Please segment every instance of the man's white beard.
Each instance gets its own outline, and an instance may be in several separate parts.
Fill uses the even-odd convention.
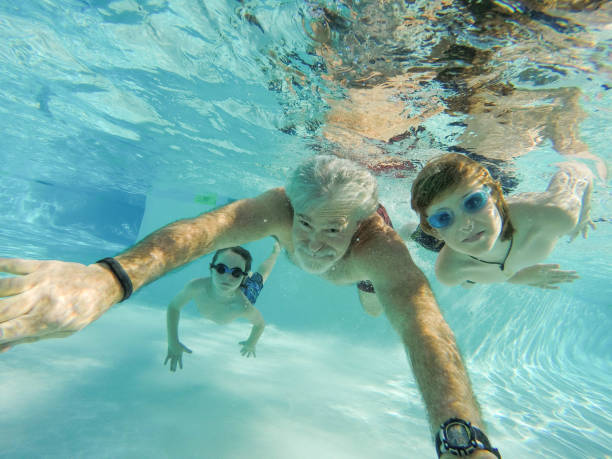
[[[303,270],[311,274],[322,274],[326,272],[334,265],[336,260],[331,260],[327,259],[323,261],[317,261],[316,258],[313,258],[306,255],[302,256],[300,250],[297,250],[295,256],[295,261],[298,266]]]

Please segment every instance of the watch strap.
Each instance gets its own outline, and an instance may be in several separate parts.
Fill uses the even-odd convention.
[[[476,427],[472,426],[475,434],[476,440],[479,445],[476,449],[483,449],[488,451],[492,453],[499,459],[501,459],[501,456],[497,448],[493,448],[490,443],[487,436],[480,429]]]

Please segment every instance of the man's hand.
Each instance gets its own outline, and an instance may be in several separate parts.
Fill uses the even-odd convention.
[[[560,289],[555,284],[572,282],[580,277],[575,271],[568,271],[560,270],[560,265],[556,264],[537,264],[518,271],[513,277],[509,279],[509,282],[514,283],[528,285],[545,289]]]
[[[180,342],[175,343],[168,345],[168,353],[164,362],[164,366],[170,359],[170,371],[175,373],[177,366],[177,362],[181,370],[183,369],[182,358],[183,352],[192,353],[192,351]]]
[[[0,338],[0,351],[5,351],[14,345],[37,341],[41,339],[65,337],[83,328],[98,318],[115,303],[122,298],[122,289],[115,277],[107,268],[97,264],[86,266],[81,264],[56,261],[48,261],[0,258],[0,272],[15,274],[17,276],[0,279]]]
[[[238,343],[242,346],[240,353],[241,352],[241,356],[249,357],[252,355],[255,359],[256,355],[255,344],[248,343],[250,342],[248,341],[242,341]]]

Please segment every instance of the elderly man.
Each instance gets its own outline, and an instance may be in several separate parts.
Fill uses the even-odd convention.
[[[241,200],[191,219],[177,221],[155,232],[122,254],[88,266],[74,263],[10,259],[0,259],[0,271],[21,275],[0,281],[0,323],[0,345],[5,347],[46,338],[66,336],[84,327],[99,317],[114,304],[127,298],[131,293],[171,270],[213,251],[272,236],[276,237],[293,262],[307,272],[318,275],[335,284],[346,284],[369,280],[378,301],[403,342],[426,405],[432,431],[436,433],[436,449],[441,457],[465,456],[483,458],[500,457],[479,428],[483,424],[468,377],[451,331],[441,314],[426,278],[413,262],[404,243],[376,212],[378,201],[376,181],[369,173],[352,162],[331,156],[316,156],[305,161],[295,170],[286,188],[272,189],[255,198]]]

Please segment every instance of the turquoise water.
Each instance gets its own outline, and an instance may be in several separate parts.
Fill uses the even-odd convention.
[[[436,297],[462,349],[492,440],[506,458],[603,458],[612,456],[612,406],[610,385],[612,209],[606,167],[610,161],[612,10],[607,2],[575,2],[574,8],[538,9],[535,2],[371,2],[329,1],[325,4],[293,1],[90,1],[0,3],[0,118],[3,127],[0,142],[0,255],[90,262],[118,252],[164,224],[283,184],[289,170],[303,157],[329,149],[362,162],[378,176],[383,201],[397,227],[415,219],[409,208],[409,185],[420,165],[433,155],[455,148],[489,157],[513,192],[543,190],[557,163],[576,154],[598,174],[592,213],[599,226],[586,240],[560,241],[549,260],[579,272],[582,279],[555,292],[495,284],[467,290],[442,287],[433,277],[434,254],[409,241],[410,252],[431,281]],[[71,338],[20,346],[0,356],[0,458],[89,457],[435,458],[420,396],[401,347],[386,320],[362,313],[354,287],[333,287],[280,259],[257,304],[268,324],[258,346],[258,359],[243,359],[237,343],[248,336],[247,322],[220,327],[199,318],[189,306],[181,316],[180,335],[194,353],[185,358],[185,368],[173,375],[161,364],[166,354],[165,306],[186,282],[207,272],[208,256],[164,277]],[[249,245],[257,262],[269,253],[271,239]],[[331,31],[329,42],[315,35],[317,21]],[[477,141],[465,133],[481,130]]]

